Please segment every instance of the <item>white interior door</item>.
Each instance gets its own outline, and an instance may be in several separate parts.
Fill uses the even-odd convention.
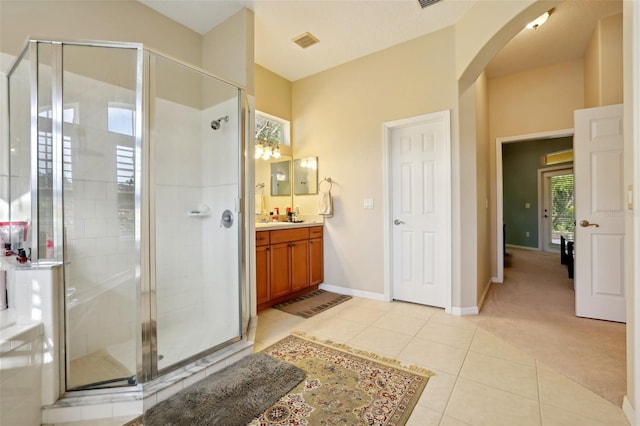
[[[609,106],[575,111],[574,168],[576,184],[575,273],[576,309],[577,316],[622,322],[626,320],[624,279],[625,235],[624,217],[626,205],[623,174],[624,170],[623,157],[623,105]]]
[[[392,202],[390,218],[393,222],[392,229],[392,290],[394,299],[440,307],[447,307],[446,299],[450,285],[451,267],[450,244],[451,236],[450,213],[451,209],[450,180],[450,141],[449,112],[426,115],[425,120],[416,123],[392,128],[390,136]]]

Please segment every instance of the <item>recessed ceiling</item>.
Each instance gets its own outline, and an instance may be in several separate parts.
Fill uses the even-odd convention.
[[[479,0],[442,0],[423,9],[417,0],[156,0],[138,0],[151,8],[203,35],[244,7],[255,12],[255,62],[293,82],[305,77],[454,24]],[[622,12],[622,0],[568,0],[559,4],[547,22],[540,29],[521,32],[496,56],[487,68],[489,77],[504,75],[534,67],[582,57],[599,18]],[[301,49],[290,40],[308,31],[322,41],[308,49]]]

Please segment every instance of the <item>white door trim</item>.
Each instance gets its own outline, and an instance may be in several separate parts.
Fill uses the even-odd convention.
[[[508,143],[513,143],[539,139],[552,139],[564,137],[573,136],[575,130],[571,129],[563,129],[554,131],[537,133],[522,135],[497,138],[495,150],[496,158],[496,263],[496,276],[492,277],[492,281],[498,283],[503,283],[504,279],[504,257],[503,248],[504,240],[502,224],[504,220],[503,213],[503,187],[502,178],[503,174],[502,153],[502,145]]]
[[[442,120],[445,124],[446,133],[445,137],[451,142],[450,110],[436,112],[383,123],[383,206],[384,260],[384,300],[389,301],[393,300],[392,287],[393,272],[392,267],[392,230],[391,223],[392,219],[391,212],[392,199],[391,166],[391,134],[393,129],[405,126],[412,125],[438,120]],[[452,231],[451,216],[452,212],[451,185],[451,154],[450,143],[445,146],[445,153],[446,163],[444,169],[445,174],[450,177],[446,182],[444,190],[448,201],[445,215],[447,219],[444,231],[445,235],[449,235],[443,251],[446,255],[448,265],[445,298],[445,312],[451,312],[452,302],[452,272],[451,268],[452,262]]]

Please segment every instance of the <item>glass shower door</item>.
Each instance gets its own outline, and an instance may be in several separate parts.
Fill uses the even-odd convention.
[[[139,333],[137,271],[139,263],[137,245],[139,234],[135,227],[135,169],[137,100],[138,82],[138,49],[73,45],[64,44],[63,49],[63,113],[60,165],[62,171],[65,302],[67,349],[67,390],[73,390],[136,384],[137,361],[136,344]]]
[[[151,290],[156,296],[156,314],[157,346],[150,351],[157,354],[157,372],[177,366],[240,338],[241,334],[240,289],[240,250],[241,226],[238,218],[240,183],[239,89],[198,71],[156,55],[151,55],[151,69],[156,81],[150,89],[152,104],[150,150],[152,176],[151,195],[152,254]]]

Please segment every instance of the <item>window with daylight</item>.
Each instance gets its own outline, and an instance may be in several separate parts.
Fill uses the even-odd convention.
[[[281,155],[280,150],[280,145],[290,146],[290,122],[286,120],[257,111],[256,113],[255,128],[255,159],[260,158],[264,160],[268,160],[272,158],[278,159]]]
[[[119,230],[121,236],[134,236],[135,227],[135,160],[133,147],[128,146],[118,145],[116,149],[116,153],[118,197],[118,208]]]
[[[129,136],[134,136],[135,132],[135,107],[131,105],[122,104],[110,102],[108,106],[108,130],[111,132],[117,133]]]
[[[559,244],[560,240],[560,235],[573,235],[575,228],[574,184],[574,175],[571,173],[558,176],[551,176],[551,210],[552,225],[551,230],[553,243]]]

